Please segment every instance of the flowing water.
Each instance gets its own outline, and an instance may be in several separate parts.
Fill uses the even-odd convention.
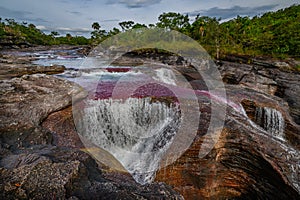
[[[284,137],[284,132],[285,124],[284,119],[281,113],[277,110],[272,108],[264,107],[258,107],[256,108],[255,119],[256,123],[266,130],[266,131],[270,133],[274,136],[280,139],[283,139]]]
[[[77,129],[84,134],[83,137],[91,141],[96,145],[103,148],[114,156],[132,175],[135,180],[142,184],[150,183],[154,179],[154,174],[159,167],[161,158],[165,153],[171,144],[173,139],[180,124],[180,111],[177,104],[169,105],[158,102],[151,102],[151,98],[129,98],[125,100],[113,99],[108,99],[88,100],[84,110],[80,111],[76,115],[82,115],[79,119]]]

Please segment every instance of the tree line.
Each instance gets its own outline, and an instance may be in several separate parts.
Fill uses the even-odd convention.
[[[42,45],[58,45],[62,44],[73,45],[85,45],[90,44],[90,40],[82,36],[72,36],[69,32],[64,36],[60,36],[58,32],[54,31],[53,30],[50,34],[46,34],[40,30],[33,24],[29,24],[25,22],[19,23],[12,19],[4,19],[0,18],[0,46],[19,46]]]
[[[178,13],[170,12],[161,14],[158,18],[158,23],[148,25],[136,23],[132,21],[125,21],[118,23],[121,29],[114,28],[108,32],[102,29],[98,22],[94,22],[91,27],[95,30],[91,33],[94,44],[100,42],[113,35],[132,29],[145,27],[150,29],[155,27],[178,31],[189,36],[200,43],[212,56],[217,57],[224,55],[231,54],[254,55],[254,56],[265,55],[276,57],[289,57],[300,58],[300,5],[293,5],[293,6],[273,12],[269,12],[262,15],[251,18],[247,16],[244,17],[240,16],[222,23],[220,18],[197,15],[193,21],[190,20],[189,16]]]
[[[240,16],[225,22],[218,18],[198,15],[192,20],[186,15],[174,12],[162,13],[158,18],[158,22],[154,24],[142,24],[131,21],[125,21],[118,23],[119,27],[115,27],[108,31],[103,29],[98,22],[94,22],[91,27],[93,29],[90,40],[81,36],[72,36],[68,34],[65,36],[58,36],[58,32],[52,32],[47,35],[40,31],[32,24],[18,23],[13,20],[7,18],[5,22],[0,21],[0,41],[4,41],[8,39],[12,40],[16,43],[21,43],[25,41],[34,44],[52,45],[53,44],[90,44],[95,45],[108,38],[119,33],[138,28],[145,28],[152,29],[157,27],[168,30],[175,30],[187,35],[201,44],[212,56],[217,57],[228,54],[259,55],[266,55],[276,57],[289,57],[300,58],[300,5],[293,5],[293,6],[273,12],[269,12],[262,15],[251,18],[247,16]]]

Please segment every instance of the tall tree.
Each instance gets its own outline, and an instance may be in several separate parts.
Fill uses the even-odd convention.
[[[106,31],[101,29],[101,27],[99,23],[98,22],[94,22],[92,25],[92,28],[95,30],[91,32],[92,38],[93,39],[99,40],[100,39],[104,38],[106,34]]]
[[[132,28],[133,29],[142,28],[146,28],[148,27],[144,24],[137,23],[133,25]]]
[[[134,24],[134,22],[132,21],[122,21],[124,22],[120,22],[119,24],[122,29],[122,31],[125,31],[130,29],[130,27],[131,29]]]
[[[56,31],[51,31],[50,35],[53,37],[58,36],[59,36],[59,33]]]
[[[98,22],[94,22],[92,25],[92,28],[95,30],[100,30],[101,27],[99,23]]]
[[[189,19],[188,15],[183,15],[179,13],[169,12],[168,13],[164,13],[159,16],[158,18],[159,22],[157,24],[158,27],[161,28],[165,28],[173,30],[182,31],[189,28],[190,24],[189,23]]]

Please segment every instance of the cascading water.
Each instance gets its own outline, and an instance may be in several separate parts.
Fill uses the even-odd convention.
[[[87,100],[85,107],[81,112],[80,122],[77,122],[81,136],[87,139],[97,146],[102,148],[111,153],[132,175],[135,180],[141,184],[145,184],[152,181],[157,170],[158,170],[161,158],[170,146],[179,127],[180,121],[180,110],[177,104],[168,104],[161,102],[154,102],[148,97],[146,98],[129,98],[125,100],[108,98],[110,99]]]
[[[176,79],[174,74],[172,70],[164,68],[161,68],[156,70],[155,69],[157,78],[153,78],[159,81],[163,81],[161,82],[171,85],[176,85],[175,81]]]
[[[281,113],[277,110],[272,108],[266,107],[258,107],[256,108],[255,119],[256,123],[266,130],[268,132],[278,138],[283,139],[284,133],[285,124],[284,119]]]

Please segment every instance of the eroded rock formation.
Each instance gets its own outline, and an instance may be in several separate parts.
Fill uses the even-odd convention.
[[[0,199],[56,199],[183,199],[251,199],[300,199],[300,180],[299,171],[300,161],[299,93],[299,74],[273,65],[263,66],[259,63],[241,64],[226,61],[219,62],[219,68],[225,84],[227,95],[227,101],[217,101],[200,92],[198,96],[201,115],[198,132],[190,147],[175,162],[160,169],[156,175],[156,182],[143,186],[137,184],[129,174],[123,171],[114,171],[101,163],[97,163],[94,158],[82,151],[83,146],[78,137],[73,120],[71,102],[71,95],[81,98],[85,95],[79,86],[63,80],[46,75],[18,75],[17,78],[1,80],[0,133]],[[224,126],[220,126],[218,130],[220,134],[212,150],[205,157],[199,156],[204,147],[202,146],[211,118],[211,106],[215,106],[220,109],[226,109],[227,113]],[[164,63],[178,64],[177,69],[191,84],[195,90],[206,90],[205,83],[195,69],[180,59],[164,57]],[[125,58],[127,63],[140,62],[141,58],[136,61]],[[101,157],[110,157],[106,152],[100,152]]]
[[[299,117],[299,105],[293,102],[299,98],[299,81],[300,75],[296,72],[283,70],[276,66],[266,67],[259,65],[250,65],[221,61],[219,67],[225,84],[228,100],[242,106],[244,111],[240,112],[229,104],[227,104],[227,114],[224,127],[220,127],[221,133],[212,151],[203,158],[199,156],[204,138],[210,122],[210,106],[217,106],[213,100],[210,105],[204,103],[203,96],[200,102],[201,116],[198,137],[187,151],[174,163],[159,170],[156,177],[156,181],[163,181],[173,186],[187,199],[298,199],[300,191],[299,161],[300,157],[300,126],[296,123]],[[194,79],[202,78],[197,73],[193,73],[191,69],[182,69],[182,74],[190,80],[195,89],[203,87],[203,81]],[[258,120],[257,116],[263,118]]]
[[[155,183],[145,186],[138,185],[127,172],[111,172],[86,153],[76,133],[72,116],[71,104],[74,97],[80,99],[86,95],[79,86],[71,82],[43,74],[22,75],[11,79],[6,70],[0,83],[1,93],[0,99],[1,103],[0,110],[0,199],[182,199],[181,195],[176,192],[169,186],[163,183]],[[16,70],[22,71],[23,64],[19,66]],[[48,73],[42,70],[38,73]],[[37,72],[33,70],[30,74]]]

